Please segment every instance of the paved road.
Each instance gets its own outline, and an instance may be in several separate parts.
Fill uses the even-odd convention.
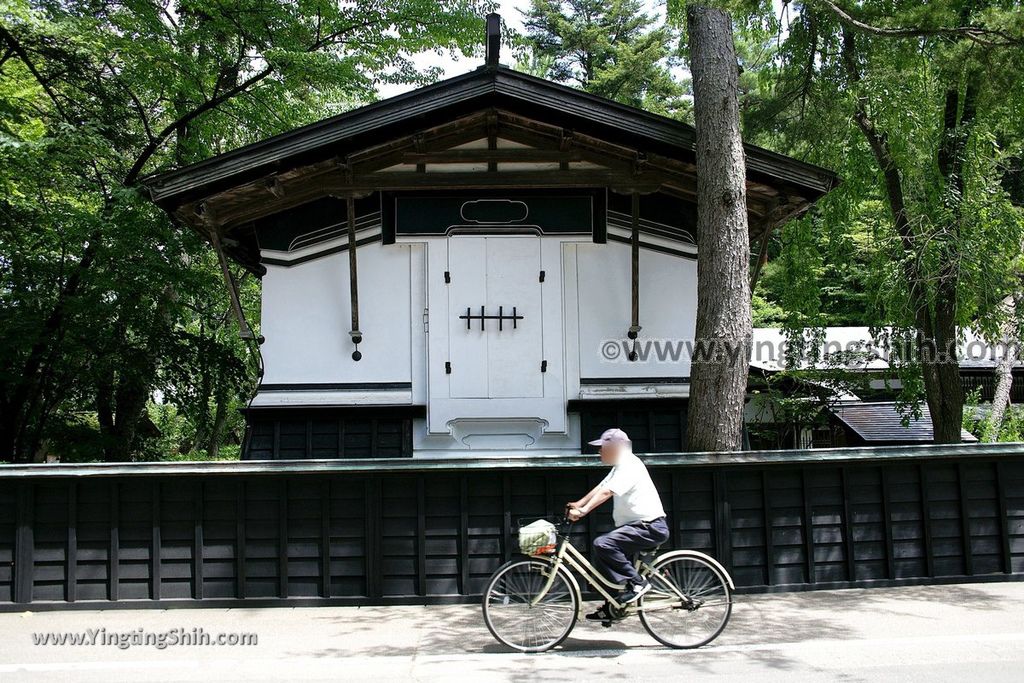
[[[657,645],[636,622],[609,629],[582,622],[562,647],[543,656],[507,653],[487,634],[477,606],[336,608],[213,609],[85,611],[0,614],[0,682],[12,681],[319,680],[442,680],[465,677],[475,683],[492,680],[688,680],[696,677],[743,681],[1020,681],[1024,678],[1024,582],[838,591],[739,597],[728,630],[713,644],[696,651],[673,651]],[[200,628],[207,634],[256,633],[257,645],[168,647],[96,645],[33,645],[32,633],[103,631],[107,637],[140,629],[156,634],[178,629],[189,634]]]

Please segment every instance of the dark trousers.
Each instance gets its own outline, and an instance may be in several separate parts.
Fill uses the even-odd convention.
[[[624,584],[628,581],[639,583],[640,578],[631,560],[632,555],[652,548],[665,542],[670,537],[665,517],[661,517],[650,522],[636,522],[624,525],[594,539],[594,565],[606,577],[614,583]]]

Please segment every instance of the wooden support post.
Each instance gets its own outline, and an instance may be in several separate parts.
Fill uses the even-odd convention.
[[[630,360],[636,361],[637,357],[636,350],[636,340],[641,329],[639,321],[639,193],[634,191],[631,195],[631,324],[628,335],[630,339],[634,340],[633,351],[630,355]]]
[[[224,281],[228,291],[232,309],[239,327],[239,336],[243,339],[253,339],[254,335],[246,320],[241,307],[237,286],[231,273],[226,256],[223,251],[219,233],[216,227],[211,227],[209,231],[211,242],[217,255]]]
[[[363,341],[359,325],[358,288],[356,242],[356,229],[355,200],[353,195],[349,193],[346,197],[348,232],[348,249],[350,284],[351,331],[350,336],[355,347],[352,356],[354,361],[361,360],[361,355],[357,346]]]

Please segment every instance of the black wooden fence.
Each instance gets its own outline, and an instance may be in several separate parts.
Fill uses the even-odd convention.
[[[519,519],[552,514],[593,486],[604,472],[592,457],[515,459],[399,460],[7,466],[0,469],[0,611],[48,608],[265,604],[352,604],[450,601],[478,595],[491,571],[515,553],[513,534]],[[673,547],[702,549],[722,560],[745,592],[956,580],[1003,580],[1024,578],[1024,445],[760,452],[723,456],[693,454],[646,457],[669,513]],[[582,545],[610,526],[610,514],[603,510],[576,527],[576,541]]]

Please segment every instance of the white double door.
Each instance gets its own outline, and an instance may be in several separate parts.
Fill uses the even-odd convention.
[[[544,340],[541,269],[541,239],[534,236],[455,236],[448,239],[448,331],[450,368],[450,398],[538,398],[544,396],[544,375],[542,371]]]

